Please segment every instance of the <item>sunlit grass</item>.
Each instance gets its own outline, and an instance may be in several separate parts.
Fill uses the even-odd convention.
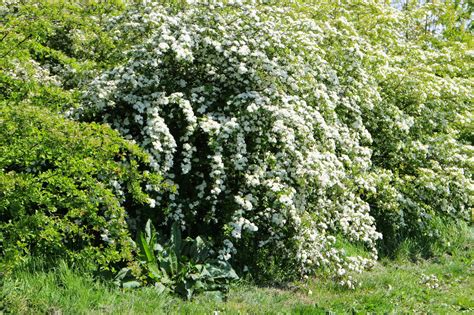
[[[216,311],[223,314],[324,314],[328,312],[343,313],[391,312],[446,313],[474,312],[474,268],[473,263],[474,249],[472,237],[465,240],[465,245],[451,255],[445,254],[427,261],[409,262],[405,259],[382,261],[371,271],[355,276],[361,285],[355,290],[343,289],[328,278],[314,278],[307,281],[288,285],[286,289],[258,287],[242,282],[233,287],[226,301],[217,301],[211,296],[202,295],[188,302],[172,296],[160,294],[152,288],[145,288],[124,291],[116,288],[110,283],[98,280],[89,274],[69,268],[66,264],[61,263],[48,271],[42,271],[42,265],[22,267],[3,279],[0,307],[2,313],[26,314],[39,313],[62,314],[158,314],[162,313],[183,314],[212,314]],[[435,289],[423,282],[423,275],[434,275],[439,286]]]

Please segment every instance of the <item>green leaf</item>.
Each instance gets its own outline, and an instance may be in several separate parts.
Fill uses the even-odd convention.
[[[238,276],[232,267],[228,262],[218,261],[217,260],[214,264],[210,264],[206,265],[206,268],[210,274],[212,278],[216,279],[225,280],[236,280],[240,278]]]
[[[178,272],[178,256],[174,253],[176,252],[170,252],[169,255],[169,260],[171,275],[173,276],[177,274]]]
[[[156,232],[154,227],[150,219],[148,219],[146,223],[144,233],[145,231],[145,238],[148,244],[150,244],[150,245],[154,243],[153,240],[154,240],[156,236]]]
[[[170,244],[174,252],[177,259],[179,259],[181,252],[182,241],[181,234],[181,229],[178,222],[174,222],[172,226]]]
[[[138,242],[139,248],[140,259],[148,263],[155,263],[156,265],[156,258],[151,247],[150,247],[146,236],[147,235],[142,232],[139,233],[139,238]]]
[[[129,281],[122,283],[122,287],[126,289],[128,289],[140,287],[140,282],[133,280],[131,281]]]
[[[146,268],[148,269],[150,278],[151,278],[156,281],[160,281],[162,277],[162,273],[160,271],[156,262],[150,262],[146,264]]]
[[[167,287],[162,283],[159,282],[155,283],[155,288],[158,293],[161,294],[168,290]]]
[[[117,284],[115,285],[120,286],[125,278],[128,276],[130,276],[131,272],[130,268],[122,268],[117,274],[114,278],[114,284]]]

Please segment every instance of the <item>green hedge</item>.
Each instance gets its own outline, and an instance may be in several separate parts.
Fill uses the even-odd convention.
[[[148,209],[148,196],[143,189],[143,182],[159,184],[159,175],[150,174],[142,169],[147,163],[147,156],[136,146],[120,137],[118,133],[103,125],[79,123],[69,121],[45,109],[29,106],[0,104],[0,253],[3,265],[12,267],[26,255],[43,255],[49,258],[61,257],[73,261],[83,260],[109,270],[116,262],[131,260],[132,256],[132,245],[126,215],[137,217],[137,212]]]

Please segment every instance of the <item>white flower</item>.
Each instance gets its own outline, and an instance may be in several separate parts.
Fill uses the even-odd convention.
[[[158,47],[162,50],[164,51],[165,50],[169,49],[169,45],[167,43],[163,42],[159,43]]]
[[[148,201],[149,205],[151,208],[155,208],[156,204],[156,203],[155,199],[149,198]]]

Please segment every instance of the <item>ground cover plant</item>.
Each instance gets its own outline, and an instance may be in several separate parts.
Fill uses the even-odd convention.
[[[69,272],[67,265],[87,263],[88,272],[126,288],[152,285],[157,292],[171,291],[189,299],[197,292],[227,292],[230,280],[236,281],[237,274],[258,284],[277,284],[317,276],[338,285],[357,290],[361,272],[377,267],[380,258],[430,259],[455,250],[473,217],[473,103],[471,2],[455,1],[436,3],[363,1],[350,0],[335,3],[230,1],[216,2],[201,1],[91,2],[6,1],[0,5],[0,227],[1,271],[12,278],[29,256],[48,256],[49,260],[41,264],[46,273]],[[428,275],[422,281],[436,287],[436,279]],[[54,268],[57,261],[66,261],[61,270]]]

